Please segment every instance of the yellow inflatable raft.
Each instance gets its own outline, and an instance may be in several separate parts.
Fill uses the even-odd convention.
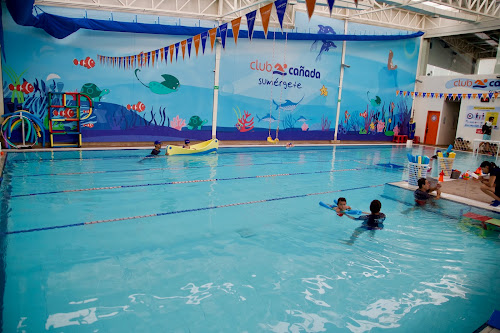
[[[218,139],[213,139],[208,141],[202,142],[198,144],[191,145],[190,148],[182,148],[181,146],[167,145],[166,148],[166,155],[174,155],[197,154],[208,154],[213,152],[217,152],[219,144]]]

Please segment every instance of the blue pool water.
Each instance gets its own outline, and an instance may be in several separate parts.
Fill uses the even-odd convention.
[[[405,179],[406,169],[392,168],[378,164],[406,165],[407,149],[400,147],[366,147],[278,148],[219,149],[219,154],[203,156],[174,156],[140,160],[149,151],[133,150],[10,154],[5,165],[0,218],[3,269],[0,273],[0,283],[4,281],[2,326],[4,332],[312,332],[471,332],[484,323],[495,309],[500,308],[500,240],[496,231],[484,231],[459,216],[469,211],[494,217],[498,214],[443,200],[429,210],[413,209],[413,193],[387,184]],[[384,230],[356,234],[359,223],[336,215],[318,205],[319,201],[330,202],[343,195],[353,208],[368,211],[371,199],[379,199],[387,217]],[[478,163],[470,154],[458,152],[454,167],[475,170]],[[413,153],[434,154],[433,149],[414,148]]]

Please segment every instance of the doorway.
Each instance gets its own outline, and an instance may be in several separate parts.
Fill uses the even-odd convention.
[[[439,122],[440,112],[438,111],[428,111],[426,126],[424,141],[425,144],[436,145],[437,133],[439,126]]]

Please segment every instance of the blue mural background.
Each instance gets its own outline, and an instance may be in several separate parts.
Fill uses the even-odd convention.
[[[92,116],[82,123],[83,140],[87,142],[100,141],[130,141],[177,140],[187,138],[204,140],[211,138],[212,108],[206,106],[213,102],[213,73],[215,57],[208,46],[204,56],[200,50],[197,58],[193,46],[190,60],[187,53],[184,62],[179,49],[178,61],[168,62],[155,62],[154,66],[143,67],[135,74],[136,67],[128,69],[99,64],[97,54],[109,56],[125,56],[149,51],[178,42],[192,36],[172,36],[92,31],[83,29],[61,40],[50,37],[43,30],[19,26],[13,22],[7,10],[3,9],[3,21],[6,58],[3,65],[4,98],[6,103],[13,102],[9,107],[27,109],[44,119],[47,115],[47,92],[80,92],[86,84],[101,93],[93,99],[95,103]],[[12,101],[12,91],[8,88],[12,78],[7,74],[7,70],[19,77],[21,83],[25,80],[34,85],[34,92],[24,95],[24,102],[17,99]],[[160,82],[175,83],[177,79],[181,87],[166,94],[159,94],[152,90],[151,82]],[[80,64],[89,57],[96,63],[93,67]],[[191,117],[196,117],[195,121],[190,121]]]
[[[204,140],[211,138],[215,59],[215,54],[207,43],[205,54],[200,51],[196,58],[193,44],[190,58],[183,60],[181,50],[173,63],[156,61],[152,66],[126,68],[100,64],[96,54],[114,57],[126,56],[158,49],[194,36],[174,36],[81,30],[61,40],[53,38],[40,29],[20,26],[14,23],[7,10],[3,8],[3,28],[6,56],[3,67],[4,99],[9,109],[25,108],[44,119],[47,115],[47,92],[84,92],[91,95],[95,103],[93,114],[82,123],[83,142],[177,140],[187,139]],[[270,28],[267,40],[239,38],[236,46],[232,37],[228,37],[221,55],[217,123],[217,137],[222,140],[265,140],[268,135],[275,139],[279,125],[279,138],[287,140],[333,140],[336,124],[342,41],[324,40],[299,41],[295,40],[273,40],[273,33],[282,34],[279,29]],[[345,70],[339,122],[339,140],[390,140],[393,134],[405,133],[411,112],[411,97],[396,97],[395,90],[413,90],[420,39],[408,39],[395,41],[348,42],[345,63],[351,66]],[[214,27],[214,22],[185,19],[83,11],[50,7],[51,13],[75,17],[89,13],[100,19],[118,19],[124,21]],[[310,21],[305,13],[296,12],[296,32],[332,35],[344,33],[344,21],[314,15]],[[407,34],[406,31],[349,23],[347,33],[364,34]],[[15,92],[9,85],[27,82],[34,86],[33,92],[23,93]],[[174,86],[178,83],[180,88],[159,92],[157,87]]]

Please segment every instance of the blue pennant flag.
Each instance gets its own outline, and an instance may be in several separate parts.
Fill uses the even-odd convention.
[[[335,0],[327,0],[328,5],[330,13],[330,17],[331,16],[333,7]]]
[[[192,45],[192,38],[188,38],[187,40],[188,56],[190,58],[191,49]]]
[[[254,26],[255,21],[257,13],[257,9],[253,11],[246,14],[246,15],[248,30],[248,36],[251,41],[251,39],[253,34]]]
[[[175,44],[175,52],[176,62],[178,58],[178,52],[180,44],[179,42]]]
[[[287,0],[277,0],[274,2],[277,13],[277,14],[282,31],[283,31],[283,20],[286,9],[287,4]]]
[[[206,42],[208,37],[208,31],[204,31],[206,32],[201,33],[201,40],[203,55],[205,51]]]
[[[225,48],[226,39],[227,33],[227,29],[228,23],[225,23],[221,25],[220,24],[219,29],[221,40],[222,46],[224,50]]]

